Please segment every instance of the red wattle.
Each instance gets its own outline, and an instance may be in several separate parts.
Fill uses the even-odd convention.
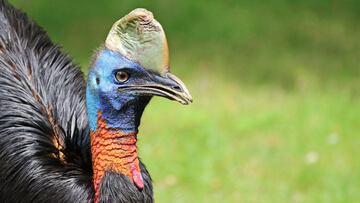
[[[134,165],[132,165],[131,168],[132,177],[133,181],[135,184],[139,189],[143,189],[144,188],[144,184],[142,176],[139,170],[137,169],[139,168]]]

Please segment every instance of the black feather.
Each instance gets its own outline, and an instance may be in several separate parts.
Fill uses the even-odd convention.
[[[84,82],[83,76],[78,67],[72,64],[71,59],[65,54],[61,52],[60,48],[52,43],[45,32],[34,23],[28,19],[26,15],[14,8],[4,1],[0,1],[0,137],[0,202],[92,202],[93,194],[91,179],[91,163],[89,159],[87,122],[85,109]]]
[[[116,173],[111,171],[106,172],[101,184],[100,195],[100,203],[136,203],[140,202],[147,203],[152,203],[153,201],[152,181],[150,176],[144,165],[140,161],[140,167],[142,172],[142,176],[144,181],[144,188],[141,190],[134,185],[129,178],[121,174]]]

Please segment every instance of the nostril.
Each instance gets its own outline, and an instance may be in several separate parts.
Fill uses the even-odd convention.
[[[182,89],[181,90],[180,86],[174,86],[171,88],[177,91],[181,91]]]

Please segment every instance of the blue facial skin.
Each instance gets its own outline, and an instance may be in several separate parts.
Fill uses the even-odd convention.
[[[127,133],[133,132],[137,132],[141,115],[146,105],[150,101],[150,97],[140,96],[133,92],[119,92],[118,88],[125,85],[138,84],[142,82],[150,80],[153,76],[140,65],[127,59],[118,53],[105,48],[99,52],[95,61],[89,73],[88,78],[86,93],[87,112],[89,121],[90,128],[94,133],[97,128],[98,112],[102,112],[102,119],[105,120],[109,127],[120,130]],[[129,79],[122,83],[116,80],[116,72],[121,70],[129,73]]]

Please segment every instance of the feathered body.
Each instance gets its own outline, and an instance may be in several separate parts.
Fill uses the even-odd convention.
[[[24,14],[4,1],[0,0],[0,202],[93,202],[94,194],[92,179],[92,166],[90,152],[90,137],[85,105],[85,81],[79,67],[72,62],[71,58],[62,52],[59,46],[53,44],[45,32]],[[150,177],[142,164],[141,169],[146,186],[144,190],[140,191],[123,175],[111,172],[107,172],[102,182],[109,190],[102,190],[101,202],[152,202],[152,193]]]

